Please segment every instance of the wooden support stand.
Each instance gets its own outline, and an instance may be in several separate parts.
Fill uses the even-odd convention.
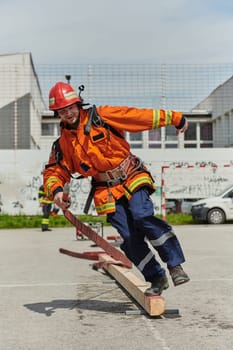
[[[165,299],[161,296],[146,296],[144,293],[147,287],[146,283],[141,280],[136,276],[128,269],[114,264],[114,260],[109,255],[105,254],[101,254],[99,258],[103,265],[103,269],[109,273],[136,301],[141,305],[150,316],[158,316],[162,315],[165,311]],[[113,262],[111,265],[111,261]]]

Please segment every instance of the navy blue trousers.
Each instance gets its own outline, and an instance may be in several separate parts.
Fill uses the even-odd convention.
[[[161,260],[166,264],[168,268],[181,264],[185,261],[182,249],[179,242],[170,225],[168,225],[165,221],[155,217],[154,214],[154,208],[148,191],[146,187],[143,187],[133,194],[133,195],[129,202],[125,197],[120,198],[116,203],[116,211],[107,215],[107,219],[123,238],[123,242],[121,245],[121,249],[125,252],[126,256],[130,259],[143,275],[146,281],[151,282],[165,274],[165,270],[157,260],[154,253],[157,252]]]

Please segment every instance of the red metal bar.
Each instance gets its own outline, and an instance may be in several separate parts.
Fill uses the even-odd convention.
[[[106,254],[106,253],[102,251],[90,252],[82,252],[84,253],[75,252],[65,249],[61,248],[59,249],[60,253],[61,253],[74,257],[80,258],[83,259],[93,260],[98,261],[101,254]]]
[[[120,240],[123,238],[121,236],[111,235],[107,236],[107,239],[110,240]]]
[[[81,253],[72,251],[65,249],[61,248],[59,249],[60,253],[61,253],[74,257],[83,259],[94,260],[98,262],[92,264],[93,268],[93,269],[98,270],[99,268],[103,268],[105,266],[109,264],[113,264],[118,265],[124,267],[123,263],[120,261],[112,260],[114,259],[110,258],[109,261],[103,261],[105,262],[100,261],[100,256],[101,254],[106,256],[106,252],[102,251],[89,252],[85,252]]]
[[[102,237],[99,235],[93,230],[82,222],[73,214],[68,210],[63,210],[64,215],[69,222],[76,227],[76,229],[86,236],[96,244],[96,245],[104,250],[104,252],[111,256],[114,259],[121,262],[123,266],[128,268],[132,268],[132,264],[130,260],[126,257],[124,253],[123,253],[113,246]]]

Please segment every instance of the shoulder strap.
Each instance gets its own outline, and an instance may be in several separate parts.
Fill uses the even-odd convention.
[[[89,115],[88,121],[84,128],[84,131],[85,135],[89,135],[91,128],[92,124],[93,124],[98,127],[103,127],[111,131],[112,133],[121,138],[123,138],[123,136],[113,127],[107,123],[103,121],[97,112],[96,107],[94,104],[93,106],[88,109],[88,117]]]
[[[62,160],[63,156],[60,146],[59,141],[60,137],[54,141],[52,145],[50,157],[51,156],[54,154],[55,163],[54,161],[54,163],[50,163],[45,165],[45,169],[57,164]]]
[[[69,176],[74,179],[81,179],[85,177],[82,175],[78,175],[80,176],[75,177],[71,174],[69,170],[65,165],[61,164],[61,160],[63,159],[63,154],[59,143],[60,137],[54,141],[52,147],[52,152],[54,152],[55,163],[50,163],[45,165],[45,169],[46,169],[52,166],[57,165],[58,165],[69,173]]]

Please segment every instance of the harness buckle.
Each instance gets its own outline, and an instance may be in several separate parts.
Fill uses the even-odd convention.
[[[106,181],[108,187],[112,187],[117,185],[121,183],[123,180],[120,178],[116,178]]]

